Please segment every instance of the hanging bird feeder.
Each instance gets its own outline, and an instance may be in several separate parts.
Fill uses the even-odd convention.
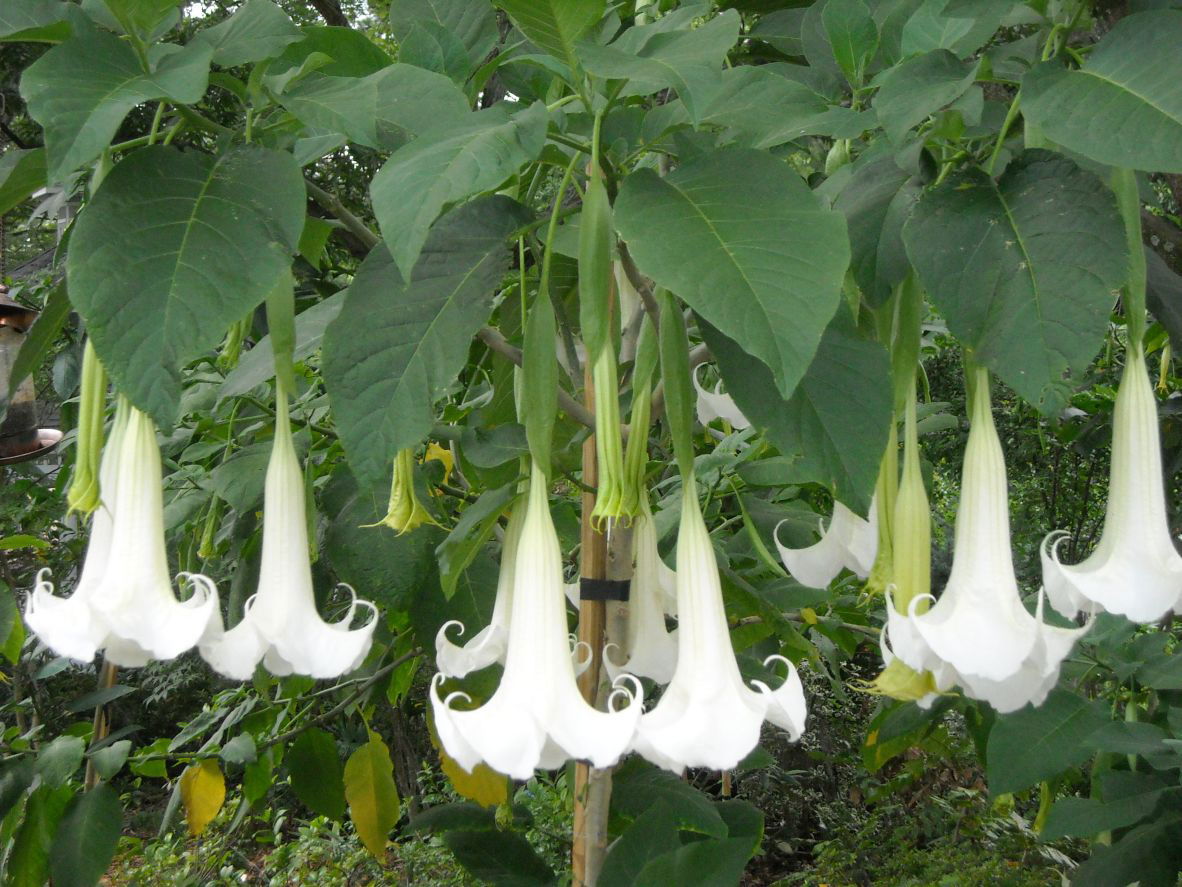
[[[34,386],[31,376],[25,378],[12,393],[0,430],[0,465],[12,464],[37,458],[51,452],[63,436],[61,430],[39,428]],[[0,395],[8,392],[15,362],[22,344],[38,313],[7,297],[7,288],[0,286]]]

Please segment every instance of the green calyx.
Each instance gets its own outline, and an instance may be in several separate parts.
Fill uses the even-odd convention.
[[[99,472],[103,438],[107,382],[106,372],[94,349],[92,341],[88,339],[84,351],[82,367],[76,463],[74,472],[67,495],[68,514],[77,513],[88,516],[99,506],[101,494]]]
[[[594,522],[631,516],[631,512],[625,510],[625,493],[628,483],[625,473],[620,430],[617,365],[614,350],[609,344],[600,353],[593,366],[592,373],[595,410],[595,436],[598,471],[596,503],[591,517]]]

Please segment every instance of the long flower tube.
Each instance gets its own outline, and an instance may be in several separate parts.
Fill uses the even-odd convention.
[[[756,747],[765,719],[785,730],[793,741],[800,738],[808,712],[802,686],[795,668],[783,657],[773,656],[764,662],[781,661],[788,667],[788,677],[776,691],[759,681],[745,684],[739,671],[730,638],[714,551],[698,502],[694,481],[689,477],[683,491],[676,566],[679,617],[677,665],[673,677],[656,706],[641,717],[632,747],[650,761],[678,773],[688,766],[723,770],[732,768]]]
[[[1061,662],[1090,625],[1073,629],[1048,626],[1042,620],[1043,599],[1040,593],[1036,614],[1032,617],[1021,601],[1011,555],[1006,472],[1001,445],[993,422],[987,370],[979,367],[973,370],[971,427],[963,463],[961,497],[957,513],[952,573],[942,594],[925,613],[920,611],[934,598],[920,593],[911,599],[905,616],[889,601],[888,630],[893,653],[913,669],[931,671],[941,692],[959,684],[967,696],[990,703],[998,712],[1011,712],[1029,703],[1040,704],[1058,681]]]
[[[549,508],[546,478],[536,463],[532,468],[528,504],[518,546],[505,668],[498,688],[488,701],[473,710],[457,710],[452,703],[470,698],[459,690],[441,698],[442,673],[433,679],[430,694],[436,728],[446,752],[469,772],[481,762],[516,779],[527,780],[537,768],[556,768],[569,759],[589,760],[595,767],[611,767],[628,748],[641,712],[640,686],[636,678],[630,678],[631,690],[618,686],[609,702],[623,698],[625,704],[618,711],[598,711],[586,703],[579,692],[568,645],[561,553]]]
[[[73,593],[68,597],[56,597],[48,568],[39,571],[36,583],[28,599],[25,612],[26,623],[39,639],[56,654],[80,661],[91,661],[103,646],[108,632],[105,624],[92,610],[91,601],[107,569],[114,524],[113,507],[119,451],[127,416],[127,410],[118,410],[109,439],[103,451],[98,477],[103,499],[92,514],[90,534],[81,572]]]
[[[278,385],[275,435],[265,483],[263,543],[257,593],[247,601],[242,620],[227,632],[217,612],[211,632],[201,643],[201,654],[214,670],[237,681],[250,678],[260,660],[273,675],[301,674],[316,678],[333,678],[357,668],[368,653],[377,621],[377,608],[370,602],[358,599],[351,588],[352,602],[345,616],[335,623],[325,623],[316,609],[308,542],[304,480],[292,439],[286,392]],[[361,627],[350,629],[357,607],[370,610],[370,619]]]
[[[1068,617],[1101,609],[1140,622],[1156,622],[1172,609],[1182,609],[1182,561],[1170,533],[1165,500],[1157,408],[1141,346],[1131,341],[1115,404],[1109,487],[1105,523],[1099,543],[1091,556],[1074,566],[1061,563],[1058,550],[1069,535],[1059,530],[1048,535],[1041,548],[1043,587],[1053,607]]]
[[[821,540],[810,546],[796,550],[783,545],[778,539],[778,524],[774,538],[783,564],[796,580],[809,587],[824,588],[844,569],[849,569],[861,579],[866,579],[874,565],[878,548],[877,498],[871,500],[868,520],[861,518],[842,503],[835,500],[833,516],[827,529],[821,527]]]
[[[151,419],[120,397],[120,423],[111,508],[113,516],[106,566],[90,598],[91,609],[107,629],[102,651],[108,662],[123,667],[143,666],[150,660],[169,660],[196,645],[208,629],[218,610],[218,594],[212,581],[198,574],[181,574],[180,579],[191,585],[191,594],[183,601],[175,597],[169,573],[164,534],[161,463],[155,427]]]

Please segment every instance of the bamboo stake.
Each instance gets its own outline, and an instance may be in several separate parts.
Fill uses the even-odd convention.
[[[91,750],[109,734],[109,722],[104,705],[100,703],[95,709],[93,721],[92,737],[90,746]],[[109,689],[115,685],[117,674],[116,666],[104,658],[103,664],[99,672],[97,690]],[[84,786],[88,791],[97,785],[98,775],[91,757],[87,761]]]

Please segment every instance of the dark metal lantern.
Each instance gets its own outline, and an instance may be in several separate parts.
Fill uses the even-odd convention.
[[[3,422],[0,426],[0,465],[35,459],[51,451],[62,438],[60,430],[38,428],[37,408],[32,376],[25,378],[11,395]],[[15,361],[29,329],[39,313],[22,305],[7,297],[7,288],[0,286],[0,395],[7,393]]]

